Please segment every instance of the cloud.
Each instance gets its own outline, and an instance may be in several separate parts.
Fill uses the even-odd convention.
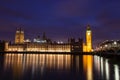
[[[113,14],[112,11],[107,10],[103,10],[102,12],[101,10],[101,13],[97,15],[96,20],[101,26],[102,28],[102,26],[107,29],[109,30],[113,30],[111,31],[116,30],[120,29],[119,25],[120,27],[120,19],[119,15],[115,14],[116,12]],[[116,16],[118,17],[115,17]]]
[[[68,16],[86,16],[90,14],[88,14],[89,12],[89,6],[88,8],[89,4],[89,0],[64,0],[66,1],[62,1],[55,5],[55,10],[56,8],[55,12],[56,10],[56,15],[61,17],[62,16],[66,17],[65,16],[67,17]]]
[[[98,27],[97,25],[96,30],[94,27],[94,42],[97,43],[98,43],[105,40],[115,40],[120,38],[117,36],[120,36],[120,30],[119,32],[120,28],[120,18],[118,13],[120,12],[116,10],[117,11],[112,10],[112,7],[111,9],[107,8],[105,8],[103,9],[101,11],[100,10],[98,15],[97,13],[96,19],[95,19],[97,23]],[[97,40],[99,41],[96,41]]]
[[[0,16],[7,16],[19,18],[27,19],[31,19],[32,17],[29,15],[19,11],[14,10],[10,8],[4,6],[0,6]]]

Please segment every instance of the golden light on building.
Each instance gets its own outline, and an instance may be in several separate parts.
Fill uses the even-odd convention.
[[[87,52],[87,47],[85,43],[83,43],[83,52]]]
[[[66,43],[62,42],[56,43],[58,42],[52,42],[51,39],[47,39],[45,35],[45,34],[44,32],[43,39],[39,39],[41,38],[39,36],[32,41],[28,39],[24,40],[24,31],[20,28],[21,29],[17,29],[15,36],[15,43],[9,44],[9,42],[6,42],[5,45],[5,51],[8,51],[15,52],[13,51],[18,52],[83,52],[83,47],[82,43],[83,45],[83,39],[78,38],[77,42],[74,38],[72,38]],[[88,47],[86,46],[84,46],[84,50],[85,48],[84,52],[85,50],[86,51]],[[87,43],[89,43],[88,41],[87,39]],[[87,34],[90,35],[90,34],[91,33]],[[89,50],[90,52],[90,47]]]
[[[86,52],[92,52],[92,32],[90,28],[90,25],[87,26],[86,35],[86,43],[83,44],[83,51]]]
[[[37,52],[70,52],[71,51],[70,44],[60,44],[62,45],[56,44],[41,44],[33,43],[30,43],[26,44],[16,44],[8,45],[7,43],[6,47],[6,51],[14,51],[21,52],[24,51],[22,52],[26,51]]]
[[[20,28],[21,29],[17,29],[15,36],[15,41],[16,45],[18,43],[24,43],[24,31]]]

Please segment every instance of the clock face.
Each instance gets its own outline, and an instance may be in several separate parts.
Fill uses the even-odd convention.
[[[87,34],[90,35],[90,32]]]

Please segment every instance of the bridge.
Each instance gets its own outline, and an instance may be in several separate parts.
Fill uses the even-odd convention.
[[[115,40],[117,41],[111,40],[107,40],[99,44],[95,50],[95,51],[99,52],[99,51],[103,52],[116,53],[120,53],[120,40]]]

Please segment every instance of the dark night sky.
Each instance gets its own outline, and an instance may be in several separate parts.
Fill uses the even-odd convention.
[[[25,38],[32,38],[37,36],[38,35],[42,36],[42,32],[46,32],[47,36],[52,39],[55,40],[63,40],[63,41],[67,40],[68,37],[74,37],[76,38],[81,37],[85,38],[85,33],[86,25],[89,24],[90,24],[93,31],[93,39],[94,45],[101,41],[108,39],[120,39],[120,0],[0,0],[0,39],[3,40],[14,40],[15,31],[17,27],[21,27],[24,28],[25,32]]]

